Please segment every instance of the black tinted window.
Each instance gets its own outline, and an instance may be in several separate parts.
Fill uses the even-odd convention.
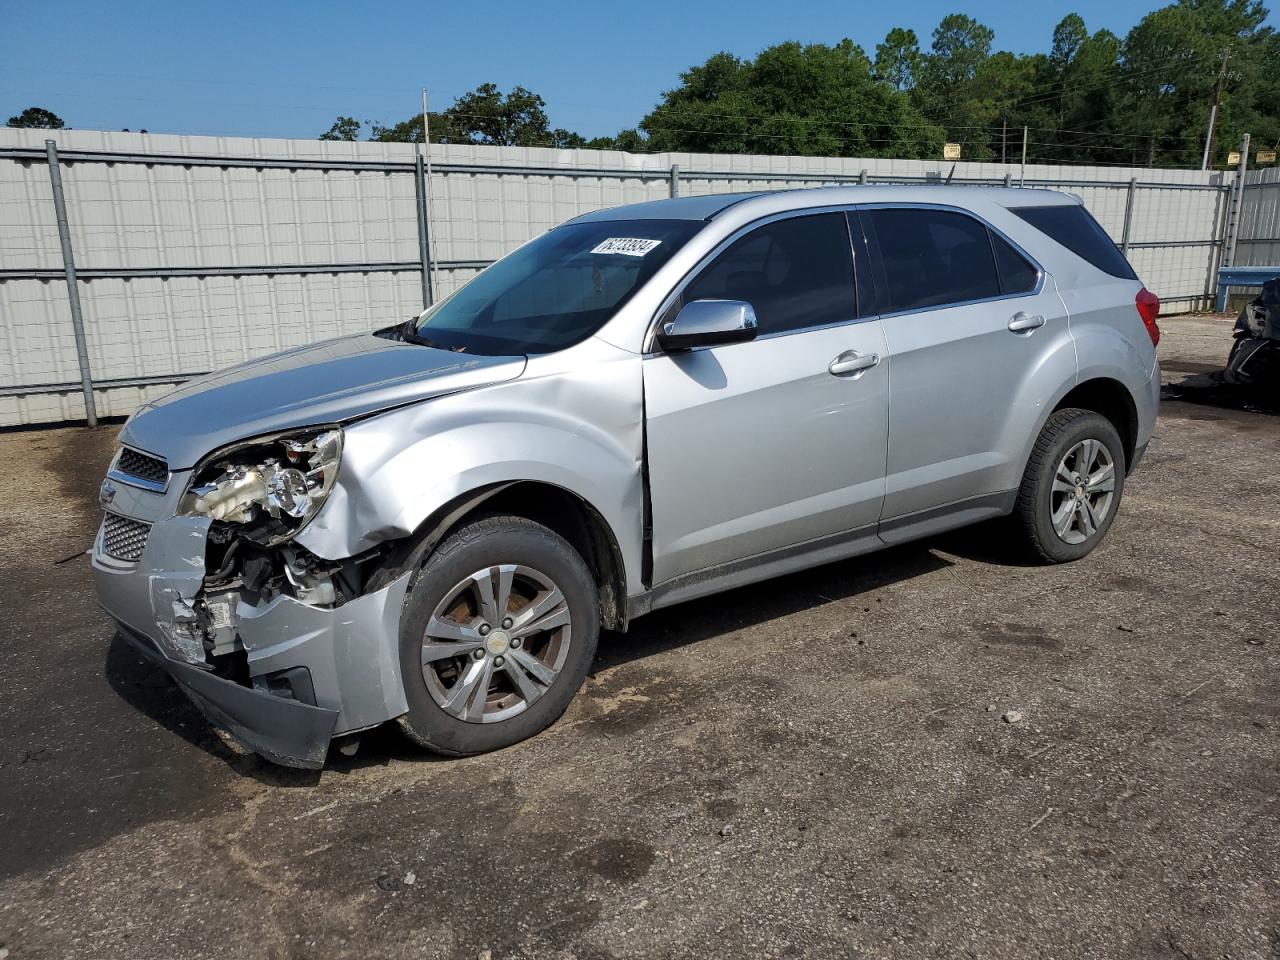
[[[699,299],[729,299],[746,301],[755,308],[761,334],[849,320],[856,316],[852,256],[844,214],[823,214],[782,220],[758,228],[732,244],[689,284],[681,299],[684,304]]]
[[[1124,279],[1138,279],[1116,245],[1084,207],[1077,204],[1062,205],[1010,208],[1012,212],[1099,269],[1113,276]]]
[[[1007,295],[1028,292],[1035,286],[1038,270],[1007,242],[992,232],[991,240],[995,253],[1000,279],[1000,288],[1002,293]]]
[[[966,215],[927,209],[876,209],[868,212],[873,234],[871,241],[879,252],[887,288],[881,308],[883,312],[894,312],[997,296],[1001,290],[986,225]]]

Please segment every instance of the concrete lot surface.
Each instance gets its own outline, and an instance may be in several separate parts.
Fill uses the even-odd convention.
[[[1132,479],[1110,538],[1088,559],[1065,567],[1028,567],[1011,560],[990,528],[978,528],[667,610],[638,621],[627,637],[606,636],[590,684],[551,731],[499,754],[446,762],[417,753],[389,730],[367,738],[355,758],[334,757],[322,774],[284,771],[227,747],[169,682],[116,643],[94,600],[84,550],[97,527],[96,489],[116,428],[0,434],[0,957],[244,958],[627,957],[1277,957],[1280,943],[1280,418],[1215,400],[1166,402],[1148,458]],[[1225,360],[1231,325],[1220,320],[1164,320],[1166,377],[1174,383]]]

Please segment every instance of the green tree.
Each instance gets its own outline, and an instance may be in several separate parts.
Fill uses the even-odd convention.
[[[325,141],[354,141],[358,139],[362,124],[354,118],[340,115],[327,132],[321,135],[319,139]]]
[[[440,112],[432,112],[429,117],[431,142],[493,145],[577,147],[587,142],[577,134],[560,128],[550,129],[543,98],[520,85],[505,94],[494,84],[486,83],[457,98],[451,106]],[[422,115],[418,114],[393,126],[372,125],[372,140],[419,143],[422,138]]]
[[[19,115],[8,118],[7,127],[14,128],[61,129],[65,127],[64,121],[52,112],[40,107],[28,107]]]
[[[893,28],[887,34],[884,42],[877,44],[874,65],[874,74],[880,80],[889,84],[898,92],[907,91],[913,87],[922,62],[922,56],[916,34],[911,29]]]
[[[1018,59],[1012,55],[994,71],[987,69],[994,32],[967,15],[951,14],[943,18],[933,32],[930,52],[923,57],[918,82],[912,92],[913,101],[920,112],[944,128],[950,138],[965,145],[965,159],[986,159],[992,156],[989,139],[999,111],[994,99],[992,76],[1007,72]]]
[[[943,132],[915,113],[906,95],[876,76],[864,50],[846,39],[834,45],[783,43],[764,49],[751,61],[722,52],[681,74],[682,85],[666,92],[656,108],[640,122],[650,148],[657,150],[829,156],[934,156],[940,152]]]

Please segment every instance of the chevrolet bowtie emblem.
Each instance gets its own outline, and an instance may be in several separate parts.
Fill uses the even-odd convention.
[[[105,510],[112,502],[116,494],[116,486],[109,480],[104,480],[100,487],[99,496],[99,504]]]

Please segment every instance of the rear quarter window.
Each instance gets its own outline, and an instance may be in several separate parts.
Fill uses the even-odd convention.
[[[1116,245],[1087,210],[1079,204],[1015,207],[1010,211],[1048,236],[1107,274],[1121,279],[1136,280],[1137,276]]]

